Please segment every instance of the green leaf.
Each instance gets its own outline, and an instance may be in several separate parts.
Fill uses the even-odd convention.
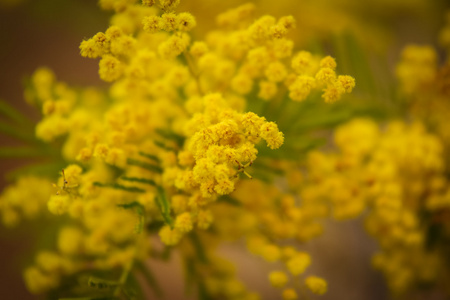
[[[51,155],[51,152],[46,149],[39,148],[33,147],[1,147],[0,150],[0,158],[15,158],[34,157],[47,156]]]
[[[212,300],[213,298],[208,294],[207,290],[203,281],[199,281],[198,284],[198,289],[199,299],[202,300]]]
[[[189,235],[189,237],[193,245],[199,261],[206,264],[209,261],[206,253],[204,248],[198,235],[195,231],[192,231]]]
[[[184,259],[185,273],[185,285],[184,283],[185,289],[185,294],[189,296],[191,296],[193,292],[193,287],[195,283],[196,279],[196,275],[195,262],[193,258],[187,257]]]
[[[25,125],[29,127],[32,127],[33,125],[31,121],[19,111],[14,108],[13,106],[9,105],[6,101],[0,100],[0,114],[2,114],[9,118],[11,120],[15,122],[19,125]]]
[[[257,160],[252,166],[255,170],[256,168],[256,172],[260,172],[258,171],[263,170],[269,172],[270,172],[276,175],[284,175],[285,171],[261,162],[261,158],[260,160]],[[277,151],[276,149],[275,151]]]
[[[431,224],[427,229],[426,234],[425,245],[427,250],[431,250],[435,249],[438,244],[442,239],[443,235],[443,228],[441,224]]]
[[[172,147],[168,146],[164,143],[156,140],[153,140],[154,144],[164,150],[176,152],[176,149]]]
[[[236,207],[242,206],[241,202],[238,200],[228,195],[224,195],[220,197],[219,197],[217,201],[229,204],[233,206],[238,206]]]
[[[324,144],[325,140],[323,139],[299,138],[291,137],[291,139],[286,139],[286,145],[282,145],[281,148],[273,150],[266,147],[258,147],[258,157],[263,158],[277,159],[286,160],[299,160],[308,150],[314,149]],[[275,170],[260,168],[258,172],[254,172],[255,176],[259,173],[260,174],[264,173],[272,176],[279,172],[274,172]],[[258,164],[256,162],[255,166],[256,168]]]
[[[160,163],[160,161],[158,157],[154,155],[145,153],[145,152],[140,151],[139,153],[138,151],[138,154],[144,157],[152,160],[156,162],[156,163]]]
[[[180,148],[183,145],[185,138],[173,132],[167,130],[161,129],[155,129],[156,133],[165,138],[171,140],[175,141]]]
[[[156,182],[150,179],[134,177],[132,177],[123,176],[119,178],[126,181],[135,182],[137,182],[147,184],[154,186],[158,185],[156,183]]]
[[[160,259],[164,261],[169,261],[171,257],[172,253],[172,247],[170,246],[165,246],[163,251],[162,252],[160,256]]]
[[[132,201],[134,202],[123,204],[119,204],[116,206],[121,207],[126,209],[130,209],[135,208],[141,206],[142,206],[139,202],[135,201]]]
[[[145,222],[145,209],[143,205],[136,201],[133,202],[124,204],[120,204],[116,205],[125,209],[135,209],[135,211],[138,216],[138,221],[135,228],[136,233],[142,233]]]
[[[36,140],[35,136],[33,131],[23,131],[23,129],[19,128],[15,125],[11,125],[7,123],[3,122],[0,122],[0,133],[6,134],[7,135],[18,139],[22,141],[31,142],[35,142]]]
[[[119,284],[119,282],[115,281],[107,280],[92,276],[89,278],[87,283],[89,287],[101,290],[109,289],[113,289],[117,287]]]
[[[246,180],[252,180],[254,179],[259,180],[265,183],[271,184],[273,181],[273,174],[270,174],[262,172],[257,172],[250,174],[252,175],[252,179],[243,179]]]
[[[166,224],[170,225],[171,228],[173,228],[174,224],[173,220],[170,214],[171,209],[170,208],[170,204],[167,199],[165,193],[164,189],[159,186],[157,187],[158,195],[155,199],[156,199],[156,203]]]
[[[366,53],[357,40],[351,32],[344,32],[334,36],[333,44],[338,64],[338,71],[344,74],[352,76],[356,79],[356,86],[355,90],[361,91],[365,94],[373,97],[378,95],[374,78],[374,73],[369,63]]]
[[[5,178],[9,181],[13,181],[19,177],[27,175],[31,175],[50,178],[54,178],[55,174],[59,174],[61,170],[66,166],[65,162],[59,161],[61,162],[48,162],[29,165],[16,169],[6,174]]]
[[[137,166],[153,172],[160,173],[160,175],[163,171],[161,167],[151,164],[137,160],[133,159],[128,159],[127,162],[127,164]]]
[[[153,233],[157,232],[164,226],[165,222],[161,221],[153,221],[147,225],[147,231],[151,233]]]
[[[129,192],[141,193],[145,193],[146,191],[137,187],[133,187],[125,186],[117,183],[105,184],[107,183],[94,182],[93,184],[94,186],[112,188],[122,190]]]
[[[143,287],[142,285],[136,277],[136,272],[132,272],[134,273],[130,273],[127,279],[127,283],[125,288],[123,292],[128,299],[133,300],[145,299],[145,295],[143,291]],[[132,270],[136,271],[136,267]]]
[[[310,131],[315,129],[319,129],[330,128],[338,124],[342,123],[351,118],[352,112],[348,110],[344,110],[331,113],[315,115],[308,118],[301,119],[297,123],[292,125],[292,130],[298,133],[300,131]]]
[[[148,284],[152,289],[157,298],[163,298],[164,296],[163,292],[160,286],[155,277],[149,268],[144,265],[144,264],[140,262],[136,262],[135,266],[137,270],[141,272],[145,279]]]

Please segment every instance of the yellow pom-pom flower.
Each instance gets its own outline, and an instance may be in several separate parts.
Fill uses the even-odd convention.
[[[70,202],[70,196],[68,195],[52,195],[49,200],[47,205],[50,212],[57,215],[61,215],[65,213],[68,210]]]
[[[168,246],[172,246],[178,244],[182,236],[182,233],[177,229],[171,229],[170,226],[166,225],[164,226],[163,226],[159,232],[159,235],[163,243]]]
[[[315,294],[320,295],[322,295],[326,293],[327,289],[327,282],[323,279],[319,277],[313,276],[309,276],[305,279],[305,283],[308,289]]]
[[[304,252],[298,252],[297,254],[286,262],[286,265],[289,271],[295,276],[302,274],[311,263],[311,260],[310,255]]]
[[[113,81],[117,79],[122,75],[123,69],[121,62],[118,59],[111,55],[104,55],[100,61],[99,66],[99,74],[101,79],[108,82]]]
[[[281,288],[285,286],[288,281],[288,277],[287,277],[286,273],[285,273],[281,271],[273,271],[269,274],[269,278],[271,285],[277,288]]]
[[[291,289],[287,289],[283,290],[282,295],[283,300],[294,300],[298,299],[298,295],[296,291],[294,289],[290,288]]]
[[[192,230],[193,226],[191,214],[188,211],[177,216],[176,220],[175,221],[175,228],[179,230],[181,232],[188,232]]]

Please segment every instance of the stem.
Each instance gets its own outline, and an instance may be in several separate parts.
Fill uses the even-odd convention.
[[[195,79],[197,84],[198,90],[201,96],[204,96],[204,93],[201,86],[200,77],[198,72],[195,72],[194,64],[189,54],[185,51],[184,50],[183,54],[187,62],[189,70],[191,74],[194,78]]]
[[[134,261],[134,259],[127,264],[123,271],[119,280],[119,283],[115,290],[113,295],[115,296],[119,296],[120,292],[121,292],[122,288],[125,284],[129,274],[132,268]]]
[[[197,234],[193,231],[192,233],[191,231],[190,237],[192,244],[197,254],[197,257],[201,263],[207,264],[208,262],[208,258],[204,248],[202,244],[200,239]]]
[[[0,114],[2,114],[6,116],[10,119],[17,123],[17,124],[24,125],[31,128],[34,126],[32,122],[25,116],[19,111],[5,101],[4,100],[0,100]]]

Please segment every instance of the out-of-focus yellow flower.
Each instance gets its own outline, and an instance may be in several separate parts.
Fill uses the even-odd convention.
[[[284,272],[280,271],[274,271],[269,274],[269,279],[271,283],[274,287],[280,288],[285,286],[288,280],[288,278],[286,274]]]
[[[327,284],[325,280],[321,278],[314,276],[310,276],[305,279],[305,283],[309,290],[315,294],[322,295],[326,293],[327,289]]]
[[[295,290],[290,288],[291,289],[285,289],[282,294],[283,300],[293,300],[298,299],[298,296]]]

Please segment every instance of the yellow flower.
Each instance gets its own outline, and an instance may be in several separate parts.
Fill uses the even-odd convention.
[[[269,81],[275,82],[279,82],[284,80],[284,79],[287,75],[287,71],[285,65],[280,62],[277,61],[277,62],[270,63],[265,70],[265,75]]]
[[[61,215],[65,213],[68,209],[70,204],[70,196],[68,195],[52,195],[49,200],[47,205],[50,212],[57,215]]]
[[[212,222],[213,222],[214,218],[210,210],[199,210],[197,217],[197,226],[201,229],[208,229]]]
[[[287,289],[283,290],[282,294],[283,300],[294,300],[298,299],[298,296],[295,290],[290,288],[291,289]]]
[[[121,76],[123,72],[123,68],[121,63],[118,59],[111,55],[104,55],[100,61],[99,66],[99,74],[101,79],[108,82],[113,81],[117,79]]]
[[[178,15],[177,20],[178,24],[177,29],[181,31],[189,31],[193,29],[196,25],[196,21],[193,15],[189,13],[183,12]]]
[[[191,215],[188,211],[177,216],[174,227],[180,231],[183,232],[188,232],[192,230],[193,229],[193,225]]]
[[[75,227],[65,227],[60,230],[58,237],[58,249],[64,254],[71,255],[78,254],[81,250],[82,244],[83,234],[79,228]]]
[[[315,294],[322,295],[326,293],[327,289],[327,284],[325,280],[321,278],[314,276],[309,276],[305,279],[305,283],[309,290]]]
[[[148,6],[150,7],[154,5],[155,5],[156,1],[157,0],[142,0],[142,5]]]
[[[161,17],[161,29],[167,31],[175,31],[177,28],[178,22],[178,18],[176,14],[172,13],[164,13]]]
[[[276,94],[278,89],[276,83],[269,81],[260,81],[259,86],[259,90],[258,97],[259,97],[265,100],[269,100],[273,98]]]
[[[298,252],[295,256],[289,259],[286,263],[286,265],[289,271],[295,276],[302,274],[311,263],[311,260],[310,255],[304,252]]]
[[[59,296],[59,283],[83,274],[106,274],[113,269],[125,275],[134,271],[134,260],[147,260],[153,242],[148,238],[153,229],[159,228],[158,235],[164,246],[177,246],[183,260],[192,258],[192,274],[207,277],[204,292],[214,298],[258,299],[236,277],[232,269],[217,262],[213,251],[221,241],[246,238],[249,250],[270,262],[282,260],[293,275],[300,275],[310,263],[309,254],[279,247],[278,239],[296,238],[306,240],[318,235],[322,228],[317,220],[327,215],[327,205],[313,201],[322,191],[335,189],[340,198],[348,198],[353,186],[337,189],[335,183],[327,183],[326,188],[303,194],[301,203],[295,199],[300,186],[283,193],[274,184],[282,174],[298,169],[298,165],[283,158],[287,153],[294,159],[293,149],[279,150],[274,160],[269,150],[279,149],[293,133],[284,134],[280,129],[284,122],[284,107],[297,107],[288,100],[303,101],[315,90],[325,89],[325,101],[336,101],[355,86],[352,77],[336,74],[336,62],[330,57],[323,58],[304,51],[293,54],[294,44],[288,34],[296,25],[292,15],[278,18],[268,15],[255,18],[256,4],[249,3],[217,16],[218,28],[202,36],[201,30],[191,33],[198,21],[191,13],[176,11],[180,0],[119,0],[99,0],[99,7],[111,11],[110,27],[81,42],[79,49],[82,56],[98,60],[98,72],[101,79],[110,83],[108,88],[72,88],[57,79],[47,68],[36,71],[27,87],[26,97],[43,115],[34,132],[41,141],[35,147],[45,153],[59,149],[61,155],[50,154],[58,164],[63,163],[67,166],[61,175],[51,167],[48,176],[58,179],[59,191],[52,191],[48,181],[24,177],[0,197],[0,212],[4,223],[15,226],[22,217],[34,217],[47,208],[61,224],[57,241],[58,252],[42,251],[36,256],[36,265],[28,269],[24,275],[30,290],[37,293],[52,290]],[[414,223],[391,207],[374,201],[379,214],[404,222],[391,235],[398,237],[405,233],[404,243],[415,245],[423,241]],[[444,165],[432,155],[440,150],[438,145],[421,148],[418,159],[425,153],[424,163],[437,170]],[[89,278],[88,283],[93,288],[114,288],[115,294],[123,293],[125,287],[99,278]],[[341,204],[333,210],[356,214],[366,207],[366,201]],[[272,285],[281,288],[288,282],[287,274],[279,271],[268,275]],[[283,292],[284,299],[297,299],[296,291],[288,289]],[[315,173],[334,168],[333,162],[325,161]],[[386,198],[395,194],[395,188],[386,189]],[[297,141],[288,145],[297,148]],[[258,98],[272,101],[263,103]]]
[[[264,259],[269,262],[275,262],[279,260],[281,256],[281,252],[278,246],[269,244],[270,245],[265,245],[261,250],[261,254]]]
[[[281,288],[285,286],[288,280],[288,278],[286,274],[284,272],[280,271],[272,271],[269,275],[269,279],[272,285],[273,286],[277,288]]]
[[[198,58],[199,58],[205,54],[209,51],[208,46],[205,42],[198,41],[194,41],[190,48],[190,53],[193,57]]]
[[[29,291],[35,294],[39,294],[49,290],[56,287],[59,283],[58,279],[54,275],[43,272],[35,267],[30,267],[25,270],[24,275],[25,282]]]
[[[164,11],[171,11],[173,10],[179,5],[180,1],[181,0],[159,0],[161,7]]]
[[[144,31],[151,33],[155,33],[161,30],[163,26],[161,18],[158,16],[147,16],[149,17],[145,17],[142,22]]]
[[[172,246],[178,244],[182,236],[182,233],[177,229],[172,229],[168,226],[166,225],[159,231],[159,235],[161,239],[161,240],[165,245]]]
[[[300,101],[305,100],[310,93],[313,88],[315,87],[316,83],[315,79],[313,77],[305,75],[300,75],[302,76],[297,77],[295,81],[289,86],[289,92],[290,90],[289,96],[292,100],[296,101]]]

